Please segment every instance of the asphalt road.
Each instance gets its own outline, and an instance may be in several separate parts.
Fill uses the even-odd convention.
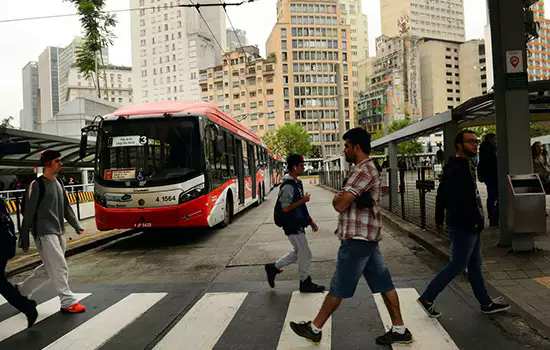
[[[58,313],[58,302],[53,292],[45,288],[35,295],[41,315],[36,326],[24,331],[24,318],[7,304],[0,305],[0,349],[226,349],[384,349],[374,344],[374,338],[383,333],[386,321],[384,309],[362,280],[353,299],[345,301],[324,330],[322,344],[314,345],[289,332],[288,320],[310,320],[321,305],[322,295],[302,295],[298,292],[297,266],[291,266],[278,276],[276,288],[272,290],[266,283],[263,265],[276,259],[291,247],[285,236],[272,222],[275,190],[268,201],[237,216],[232,224],[224,229],[152,231],[145,232],[69,258],[72,291],[79,293],[89,311],[79,315],[65,315]],[[444,314],[438,321],[427,319],[414,300],[435,273],[444,263],[398,232],[385,230],[381,248],[401,297],[405,321],[415,337],[414,344],[393,348],[424,349],[550,349],[550,342],[539,334],[514,312],[489,317],[482,314],[463,277],[459,278],[437,299],[438,309]],[[310,211],[321,228],[319,233],[307,232],[313,256],[311,275],[315,281],[328,286],[335,267],[335,258],[339,243],[333,234],[337,218],[330,205],[332,193],[316,187],[307,185],[305,190],[311,193]],[[13,277],[14,282],[25,278],[26,273]]]

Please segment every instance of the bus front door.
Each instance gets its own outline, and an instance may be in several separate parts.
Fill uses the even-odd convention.
[[[238,189],[239,205],[243,205],[245,201],[245,197],[244,168],[245,164],[243,164],[243,145],[241,140],[236,140],[236,162],[238,185]],[[248,164],[245,165],[248,166]]]

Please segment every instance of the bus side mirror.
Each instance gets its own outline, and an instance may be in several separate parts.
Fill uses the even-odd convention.
[[[87,132],[83,131],[82,131],[81,135],[80,144],[79,155],[80,159],[82,159],[86,156],[87,146]]]

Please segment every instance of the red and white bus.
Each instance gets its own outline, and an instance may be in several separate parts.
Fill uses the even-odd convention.
[[[274,174],[280,173],[281,162],[270,157],[266,148],[255,134],[211,103],[187,103],[167,101],[122,107],[111,114],[104,116],[98,124],[83,129],[83,135],[90,130],[97,131],[95,179],[95,216],[98,229],[137,228],[211,227],[217,225],[225,226],[231,222],[233,215],[252,205],[261,203],[273,185]]]

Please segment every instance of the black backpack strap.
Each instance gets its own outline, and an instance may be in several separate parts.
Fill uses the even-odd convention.
[[[45,189],[44,176],[42,175],[36,179],[36,181],[38,185],[38,198],[36,207],[33,219],[33,226],[32,226],[35,233],[37,229],[36,226],[37,219],[39,207],[44,197],[45,193]]]

